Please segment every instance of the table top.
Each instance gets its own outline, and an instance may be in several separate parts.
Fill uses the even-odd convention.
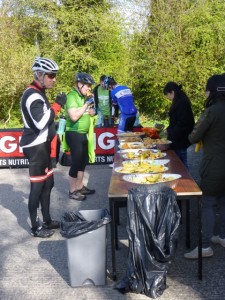
[[[183,164],[174,151],[170,150],[164,151],[166,155],[165,159],[169,159],[170,161],[168,165],[169,169],[167,173],[172,173],[179,174],[182,176],[179,180],[178,184],[174,190],[179,197],[194,196],[201,196],[202,192],[197,184]],[[109,187],[108,194],[108,198],[126,198],[128,195],[128,190],[132,188],[135,184],[127,182],[123,179],[123,174],[116,172],[113,169]],[[115,152],[114,159],[114,167],[118,167],[121,166],[123,159],[119,152]]]

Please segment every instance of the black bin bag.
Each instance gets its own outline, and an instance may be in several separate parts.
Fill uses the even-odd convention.
[[[60,232],[62,236],[68,239],[73,238],[97,229],[111,222],[111,217],[107,209],[102,209],[101,216],[101,217],[96,220],[88,220],[84,217],[80,211],[78,211],[66,212],[62,215],[60,225]]]
[[[176,199],[176,193],[170,188],[166,187],[156,190],[144,186],[142,187],[137,187],[129,190],[128,195],[127,208],[128,212],[127,225],[127,229],[129,241],[129,247],[126,274],[124,278],[116,283],[114,287],[122,293],[131,292],[140,293],[154,299],[162,295],[166,287],[166,275],[168,270],[168,266],[174,258],[177,246],[181,216],[179,208]]]

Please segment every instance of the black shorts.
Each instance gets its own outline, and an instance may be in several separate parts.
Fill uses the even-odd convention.
[[[26,158],[28,159],[29,163],[29,173],[30,177],[38,180],[38,176],[41,182],[46,179],[45,177],[50,172],[48,171],[52,172],[52,164],[50,155],[51,153],[51,142],[45,142],[43,143],[32,147],[24,148],[23,147],[23,152]]]
[[[84,171],[86,166],[87,165],[89,160],[88,157],[88,143],[87,134],[85,133],[79,133],[71,131],[67,132],[66,131],[65,137],[66,135],[66,141],[70,149],[71,155],[71,167],[69,173],[70,176],[76,178],[77,176],[77,172],[80,171]]]

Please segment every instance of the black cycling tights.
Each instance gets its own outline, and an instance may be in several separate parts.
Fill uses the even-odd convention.
[[[77,176],[78,171],[84,171],[86,166],[88,163],[88,145],[87,134],[72,132],[73,131],[69,132],[66,132],[66,141],[69,147],[70,147],[71,155],[71,167],[69,171],[69,176],[74,178],[78,177]]]
[[[41,210],[43,218],[43,222],[49,222],[51,221],[50,210],[50,195],[54,184],[53,175],[49,176],[46,181],[38,182],[31,182],[31,186],[29,198],[28,208],[30,216],[31,221],[32,229],[36,228],[39,226],[39,222],[37,216],[37,210],[39,207],[39,202],[41,205]]]
[[[22,148],[26,158],[28,158],[29,162],[30,187],[30,191],[28,207],[30,215],[32,228],[33,229],[38,228],[39,224],[37,216],[37,209],[41,203],[41,209],[44,222],[50,222],[51,220],[49,209],[50,207],[50,195],[52,188],[54,184],[53,173],[50,155],[51,149],[50,142],[46,142],[32,147],[26,148]]]

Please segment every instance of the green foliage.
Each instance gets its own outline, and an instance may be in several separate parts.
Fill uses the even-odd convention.
[[[17,23],[11,18],[10,19],[6,16],[1,16],[0,21],[0,41],[1,39],[0,48],[0,109],[0,126],[7,129],[9,121],[13,119],[19,121],[16,123],[20,124],[21,117],[20,115],[19,108],[20,98],[24,89],[31,79],[30,69],[31,67],[31,55],[34,56],[34,48],[31,47],[22,43],[19,38],[18,33]]]
[[[154,122],[166,122],[168,109],[170,103],[163,94],[163,88],[167,81],[175,81],[182,84],[184,89],[192,101],[194,112],[197,117],[203,108],[205,83],[209,76],[224,72],[225,58],[224,54],[225,50],[225,20],[224,16],[225,6],[224,0],[213,1],[207,0],[157,0],[149,2],[149,10],[147,27],[141,26],[139,19],[133,20],[131,26],[127,26],[128,19],[115,11],[112,4],[117,1],[107,0],[85,0],[81,2],[70,0],[1,0],[0,5],[0,104],[0,127],[7,127],[21,124],[21,119],[19,105],[21,94],[32,79],[31,66],[35,56],[41,55],[52,58],[58,63],[60,68],[55,88],[47,92],[52,103],[59,91],[68,92],[74,85],[74,77],[79,70],[90,73],[97,83],[101,74],[113,75],[118,83],[127,84],[131,88],[144,123],[153,125]],[[135,0],[136,7],[142,7],[143,1]],[[129,0],[127,4],[133,1]]]
[[[212,1],[202,0],[198,1],[176,0],[157,0],[152,2],[151,15],[149,18],[149,24],[146,30],[134,35],[132,42],[133,55],[132,55],[134,63],[133,69],[134,79],[133,83],[136,97],[141,111],[147,112],[150,116],[154,115],[164,119],[166,115],[168,104],[162,92],[164,85],[169,81],[175,81],[182,84],[184,89],[191,99],[195,114],[198,115],[203,109],[205,83],[208,77],[216,73],[220,73],[224,72],[224,68],[225,32],[224,31],[225,21],[224,17],[225,1]]]
[[[165,129],[168,125],[168,120],[161,120],[160,118],[160,120],[152,118],[149,118],[149,116],[144,114],[141,114],[140,117],[140,124],[144,127],[154,127],[156,123],[159,123],[164,125],[164,127]]]
[[[64,7],[57,13],[58,25],[56,29],[59,43],[53,43],[52,48],[58,55],[57,59],[61,62],[62,70],[62,77],[67,78],[67,85],[69,89],[73,84],[71,80],[78,71],[82,71],[90,73],[94,77],[97,83],[101,74],[107,74],[120,75],[119,71],[121,70],[120,65],[126,59],[124,47],[122,43],[120,35],[121,31],[118,26],[110,15],[110,12],[102,7],[86,7],[85,6],[80,9],[76,17],[76,11],[69,11]],[[108,26],[110,22],[112,26]]]
[[[127,49],[123,42],[121,34],[121,24],[116,14],[111,13],[110,6],[108,2],[104,0],[86,1],[79,2],[66,0],[61,1],[47,0],[2,0],[0,11],[0,23],[1,27],[0,32],[1,36],[0,57],[1,74],[0,75],[0,99],[1,103],[0,114],[0,127],[9,127],[8,121],[15,124],[15,119],[21,120],[19,106],[21,94],[32,79],[31,66],[35,57],[40,55],[54,59],[59,65],[60,69],[57,79],[56,87],[48,92],[51,101],[54,101],[56,94],[60,91],[68,92],[74,85],[73,79],[78,71],[88,72],[94,77],[97,83],[101,74],[111,74],[117,78],[124,78],[124,73],[128,74]],[[120,65],[124,65],[123,69]]]

